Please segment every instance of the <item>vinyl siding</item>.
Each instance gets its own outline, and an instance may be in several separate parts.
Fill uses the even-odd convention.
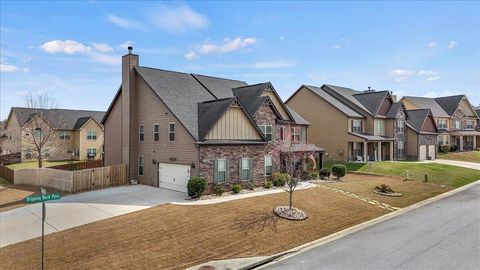
[[[80,155],[80,159],[83,160],[87,159],[87,148],[95,148],[97,154],[95,159],[100,159],[101,157],[104,140],[104,135],[103,128],[95,120],[91,119],[80,129],[79,135],[79,139],[80,145],[79,144]],[[88,131],[96,131],[97,140],[88,140],[87,135]]]
[[[231,106],[221,117],[207,134],[205,138],[206,140],[217,139],[223,140],[227,139],[248,140],[257,140],[261,138],[255,128],[249,120],[244,111],[240,107],[236,106]]]
[[[412,128],[407,127],[406,129],[407,141],[406,145],[407,151],[407,156],[417,156],[418,154],[418,136],[416,132],[411,129]]]
[[[281,104],[283,102],[277,98],[273,91],[272,91],[267,90],[262,93],[262,96],[268,96],[272,101],[275,107],[279,112],[283,118],[283,119],[287,120],[291,120],[287,113],[283,108]]]
[[[122,113],[121,109],[122,103],[122,92],[119,96],[113,105],[107,119],[104,124],[105,126],[104,152],[105,154],[104,161],[106,166],[123,163],[122,162]]]

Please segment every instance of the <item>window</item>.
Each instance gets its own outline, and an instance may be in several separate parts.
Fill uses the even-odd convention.
[[[273,139],[272,130],[272,126],[270,125],[259,125],[260,129],[264,135],[266,137],[267,141],[272,141]]]
[[[170,142],[174,142],[175,140],[175,123],[170,123],[169,126],[169,140]]]
[[[160,137],[159,128],[160,130],[159,126],[160,128],[159,124],[154,124],[153,129],[153,137],[154,141],[159,141],[159,135]]]
[[[377,120],[375,121],[376,129],[376,134],[379,135],[383,135],[384,133],[384,122],[381,120]]]
[[[34,132],[34,136],[36,139],[40,139],[42,136],[43,135],[42,132],[41,128],[35,128]]]
[[[87,134],[87,140],[96,140],[97,138],[96,131],[88,131]]]
[[[139,176],[143,176],[144,174],[144,157],[141,155],[139,155],[138,158],[138,174]]]
[[[461,121],[459,120],[455,120],[455,129],[461,129]]]
[[[354,157],[363,156],[362,154],[361,143],[362,142],[353,142],[353,155]]]
[[[398,120],[397,123],[397,132],[400,133],[404,133],[404,125],[405,125],[403,120]]]
[[[272,171],[273,167],[272,162],[272,157],[269,155],[268,155],[264,157],[265,165],[265,175],[267,176],[272,175]]]
[[[441,129],[447,129],[447,120],[443,119],[439,119],[438,122],[438,127]]]
[[[144,141],[145,137],[145,129],[144,124],[139,124],[139,141],[142,142]]]
[[[280,129],[280,139],[281,141],[285,141],[286,136],[285,132],[286,130],[284,126],[281,126]]]
[[[25,152],[25,155],[26,159],[31,159],[32,157],[32,150],[31,149],[27,149]]]
[[[397,155],[399,155],[403,156],[404,154],[404,141],[398,141],[397,144]]]
[[[80,155],[80,150],[78,149],[74,149],[73,154],[74,156],[79,157]]]
[[[216,163],[215,168],[216,166],[215,173],[215,179],[217,183],[223,183],[227,181],[227,177],[229,176],[227,174],[228,162],[229,164],[228,160],[224,159],[218,159],[217,161],[216,159]]]
[[[466,127],[468,129],[473,129],[474,127],[474,121],[472,120],[467,120]]]
[[[67,131],[60,131],[60,140],[70,140],[70,133]]]
[[[361,120],[353,120],[352,125],[352,132],[354,132],[358,133],[362,132],[362,124]]]
[[[300,127],[292,127],[292,141],[295,142],[300,142],[301,137],[300,134]]]
[[[251,178],[251,167],[252,165],[251,158],[241,158],[239,161],[239,176],[240,180],[250,180]]]
[[[90,158],[94,158],[96,155],[96,148],[87,148],[87,157]]]

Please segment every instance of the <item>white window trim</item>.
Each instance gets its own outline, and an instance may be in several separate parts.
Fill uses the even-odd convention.
[[[250,170],[249,163],[250,158],[246,157],[242,157],[244,158],[241,158],[241,167],[240,169],[241,173],[240,178],[242,178],[238,180],[242,181],[250,181],[252,177],[252,172]],[[243,171],[246,170],[250,171],[249,172],[250,177],[246,179],[243,179]],[[243,161],[246,160],[248,161],[247,167],[248,168],[244,169],[243,165]]]
[[[96,131],[90,131],[92,130],[88,131],[87,132],[87,140],[96,140],[97,138],[97,136]],[[93,133],[95,136],[95,138],[93,138]]]
[[[446,129],[447,129],[447,120],[443,119],[439,119],[438,122],[439,128]]]
[[[264,176],[269,176],[273,174],[273,160],[271,155],[265,155],[264,158]],[[270,161],[271,173],[270,175],[267,175],[267,157],[270,157]]]
[[[397,123],[397,133],[404,133],[405,125],[404,121],[402,120],[398,120]]]
[[[145,141],[145,126],[142,122],[141,124],[139,124],[138,132],[138,136],[139,142],[141,142]],[[143,135],[143,140],[141,139],[141,135]],[[141,127],[143,127],[143,131],[141,131]]]
[[[280,129],[280,133],[281,139],[280,137],[281,141],[286,141],[286,128],[283,126],[281,126]]]
[[[270,141],[274,141],[273,134],[273,126],[271,125],[259,125],[260,128],[262,132],[266,139],[268,134],[271,136],[271,140],[269,140]],[[270,133],[267,133],[267,127],[270,127]],[[268,138],[267,140],[268,142]]]
[[[90,152],[92,151],[89,151],[93,149],[95,153],[95,156],[93,157],[97,156],[97,153],[96,148],[92,147],[88,147],[87,150],[87,157],[88,157]]]
[[[475,125],[474,126],[474,121],[472,120],[467,120],[466,123],[466,129],[474,129]],[[470,128],[469,126],[469,122],[470,123],[472,124]]]
[[[168,124],[168,131],[169,137],[168,135],[169,139],[168,137],[169,142],[173,142],[177,141],[176,140],[176,126],[175,122],[171,122],[169,123]],[[170,134],[174,133],[172,134],[174,134],[174,140],[172,141],[171,138]],[[173,123],[173,133],[170,129],[170,127]]]
[[[353,153],[352,153],[354,157],[359,156],[363,156],[362,151],[362,143],[360,142],[353,142]],[[357,150],[360,152],[356,153],[356,151]]]
[[[362,120],[352,120],[352,132],[362,132]],[[360,131],[355,131],[356,128],[360,129],[358,130]],[[360,124],[357,127],[356,123]]]
[[[227,160],[223,158],[221,159],[217,159],[217,171],[215,173],[217,174],[216,177],[218,183],[222,183],[226,183],[227,177]],[[220,160],[224,162],[224,169],[222,170],[221,171],[218,165]],[[224,180],[221,182],[219,180],[219,174],[220,172],[224,172]]]
[[[155,141],[155,134],[158,134],[158,141],[160,141],[160,124],[158,123],[154,123],[153,126],[153,141]],[[158,132],[155,131],[155,126],[158,126]]]
[[[144,157],[143,155],[138,155],[137,164],[137,172],[138,176],[144,176]],[[140,174],[140,167],[142,167],[142,174]],[[140,159],[142,159],[142,162],[143,164],[140,164]]]
[[[301,127],[292,127],[292,142],[301,142],[302,138],[301,137]],[[297,135],[299,139],[297,140],[295,140],[295,138]],[[299,133],[298,134],[296,133],[297,129]]]

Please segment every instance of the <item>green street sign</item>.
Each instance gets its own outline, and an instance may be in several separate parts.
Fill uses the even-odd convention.
[[[52,200],[56,200],[60,199],[61,195],[60,193],[52,193],[54,194],[50,194],[36,195],[30,196],[25,198],[26,203],[35,203],[48,201]]]

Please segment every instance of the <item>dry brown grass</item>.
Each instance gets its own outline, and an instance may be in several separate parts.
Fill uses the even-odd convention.
[[[97,222],[46,236],[46,269],[153,269],[164,268],[175,269],[195,265],[209,260],[274,254],[322,237],[382,215],[388,211],[353,198],[318,188],[294,192],[294,205],[308,213],[310,217],[304,221],[289,221],[276,217],[272,210],[274,206],[287,204],[287,194],[283,193],[238,200],[214,205],[192,206],[165,205]],[[37,238],[0,249],[0,269],[34,269],[39,267],[39,255],[40,239]]]
[[[429,198],[453,189],[452,187],[439,185],[431,183],[426,183],[414,180],[405,181],[402,177],[367,174],[361,174],[349,173],[343,178],[347,182],[330,183],[324,184],[348,191],[383,202],[396,207],[404,207]],[[380,195],[373,192],[374,187],[383,184],[389,185],[396,192],[402,193],[403,197],[389,197]]]
[[[35,186],[23,185],[15,185],[12,184],[8,185],[0,185],[0,212],[2,212],[26,205],[25,204],[25,197],[36,194],[40,194],[40,187]],[[67,193],[50,188],[46,188],[48,193],[54,193],[58,192],[62,193],[62,195]]]

